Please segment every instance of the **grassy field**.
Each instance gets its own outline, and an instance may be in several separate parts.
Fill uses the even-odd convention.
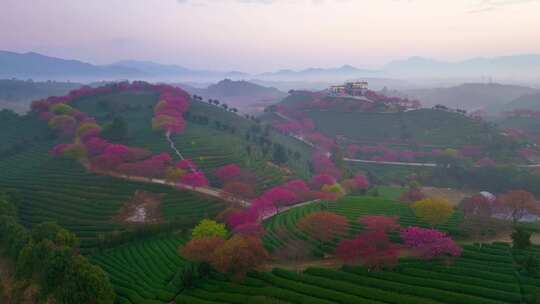
[[[481,247],[470,245],[465,247],[462,256],[449,264],[436,261],[430,262],[411,259],[402,260],[397,268],[392,271],[369,272],[362,267],[345,267],[337,269],[309,268],[301,273],[283,269],[275,269],[270,272],[261,272],[251,273],[243,283],[239,284],[232,283],[221,276],[216,275],[198,284],[197,288],[183,291],[176,299],[176,303],[345,303],[359,303],[378,304],[382,303],[403,304],[435,304],[439,303],[458,304],[488,304],[523,303],[539,285],[539,280],[519,272],[515,264],[516,254],[507,244],[494,244]],[[528,252],[538,252],[540,247],[532,247]]]
[[[271,218],[264,223],[267,233],[264,238],[264,243],[268,250],[275,251],[284,247],[288,242],[301,240],[307,242],[314,256],[321,256],[325,253],[332,253],[338,241],[337,239],[321,248],[317,242],[297,228],[297,222],[306,215],[312,212],[324,210],[348,217],[351,227],[350,234],[354,235],[362,230],[362,225],[356,221],[359,217],[367,215],[378,215],[399,216],[399,222],[403,227],[412,226],[428,227],[428,225],[417,219],[407,204],[390,199],[384,197],[395,197],[399,191],[393,189],[381,188],[382,197],[358,196],[352,196],[343,198],[334,203],[318,203],[292,209]],[[462,213],[457,210],[447,223],[436,227],[438,229],[454,234],[459,234],[459,224],[462,218]]]
[[[372,196],[376,196],[383,199],[390,200],[396,200],[400,197],[403,192],[407,190],[406,188],[398,186],[374,186],[368,191],[367,195]]]
[[[370,178],[373,182],[385,184],[397,184],[402,183],[411,175],[415,175],[420,176],[429,174],[434,169],[429,167],[409,166],[382,164],[370,163],[350,162],[346,162],[347,165],[355,171],[361,171],[369,174]]]

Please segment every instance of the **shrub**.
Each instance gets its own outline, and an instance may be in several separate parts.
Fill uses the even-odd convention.
[[[414,203],[411,206],[416,216],[432,226],[434,226],[438,224],[442,224],[448,221],[453,212],[453,208],[449,201],[443,198],[428,198],[421,200]]]
[[[223,238],[227,235],[227,231],[224,224],[219,223],[212,220],[204,219],[192,230],[192,236],[194,239],[205,238],[209,238],[216,237]]]
[[[518,226],[514,230],[511,235],[513,246],[513,248],[519,249],[523,249],[529,247],[531,244],[530,238],[531,236],[531,232],[526,229],[522,227]]]

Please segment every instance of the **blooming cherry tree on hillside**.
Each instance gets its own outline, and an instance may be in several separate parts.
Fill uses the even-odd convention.
[[[401,238],[406,246],[414,250],[421,258],[430,259],[440,256],[458,257],[462,251],[460,247],[456,245],[452,239],[443,232],[433,229],[428,229],[417,227],[409,227],[401,230]]]

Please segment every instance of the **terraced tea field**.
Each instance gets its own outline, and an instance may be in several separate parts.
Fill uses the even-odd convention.
[[[382,141],[396,141],[420,143],[424,145],[436,147],[459,147],[463,145],[484,143],[490,140],[506,141],[503,137],[499,135],[497,130],[463,115],[446,111],[423,109],[398,113],[353,112],[334,110],[325,110],[311,109],[304,112],[316,122],[317,128],[326,135],[333,137],[341,135],[361,143],[378,143]]]
[[[100,234],[126,230],[124,226],[117,223],[112,219],[120,209],[134,194],[136,190],[142,190],[150,192],[163,194],[163,199],[161,207],[162,214],[165,220],[184,221],[188,227],[203,217],[212,216],[225,207],[221,202],[203,197],[188,191],[176,190],[166,186],[133,182],[88,173],[81,165],[73,161],[54,158],[49,155],[50,146],[35,147],[11,157],[0,159],[0,188],[17,192],[21,199],[19,210],[22,222],[29,227],[44,221],[55,221],[75,233],[81,240],[81,247],[85,249],[95,246]]]
[[[351,235],[362,230],[361,224],[357,222],[357,218],[366,215],[379,215],[400,216],[399,223],[403,226],[416,226],[427,227],[427,224],[423,223],[417,219],[410,208],[404,203],[399,202],[382,198],[365,196],[358,196],[356,197],[345,197],[334,203],[318,203],[292,209],[271,218],[264,223],[267,233],[264,238],[264,243],[269,250],[273,251],[283,246],[288,242],[295,240],[303,240],[308,242],[311,246],[312,252],[317,256],[321,256],[326,252],[333,252],[337,240],[321,250],[317,243],[296,227],[297,223],[301,218],[310,213],[315,211],[326,210],[345,216],[349,219],[351,227],[350,231]],[[459,234],[458,226],[462,217],[461,211],[456,211],[447,223],[436,227],[437,229],[448,232],[451,234]]]
[[[28,116],[20,117],[7,112],[0,111],[0,138],[0,158],[15,154],[25,149],[29,146],[37,144],[51,138],[53,134],[48,128],[45,122],[39,121],[35,116]]]
[[[530,284],[537,284],[539,280],[517,273],[512,250],[507,244],[494,244],[481,247],[469,245],[464,248],[463,255],[452,263],[421,261],[409,259],[401,261],[400,265],[393,271],[370,272],[360,267],[345,267],[338,269],[309,268],[301,273],[283,269],[275,269],[270,272],[251,273],[242,284],[233,284],[219,275],[201,283],[197,288],[184,291],[176,299],[178,303],[345,303],[356,303],[379,304],[383,303],[402,304],[486,304],[523,303],[535,288]],[[540,246],[527,250],[538,252]]]
[[[133,242],[99,254],[92,257],[93,262],[99,265],[108,273],[117,295],[117,303],[149,304],[167,303],[172,301],[180,291],[181,287],[180,274],[182,268],[186,263],[177,253],[177,247],[187,240],[181,236],[168,236]]]

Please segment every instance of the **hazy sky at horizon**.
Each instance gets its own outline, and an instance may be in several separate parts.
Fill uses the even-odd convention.
[[[49,55],[103,64],[123,59],[151,60],[156,62],[180,64],[187,67],[258,72],[285,68],[326,67],[348,64],[360,67],[377,67],[391,60],[415,56],[422,56],[452,61],[481,56],[487,57],[540,52],[540,1],[532,0],[279,0],[2,0],[0,4],[0,49],[20,52],[35,51]]]

